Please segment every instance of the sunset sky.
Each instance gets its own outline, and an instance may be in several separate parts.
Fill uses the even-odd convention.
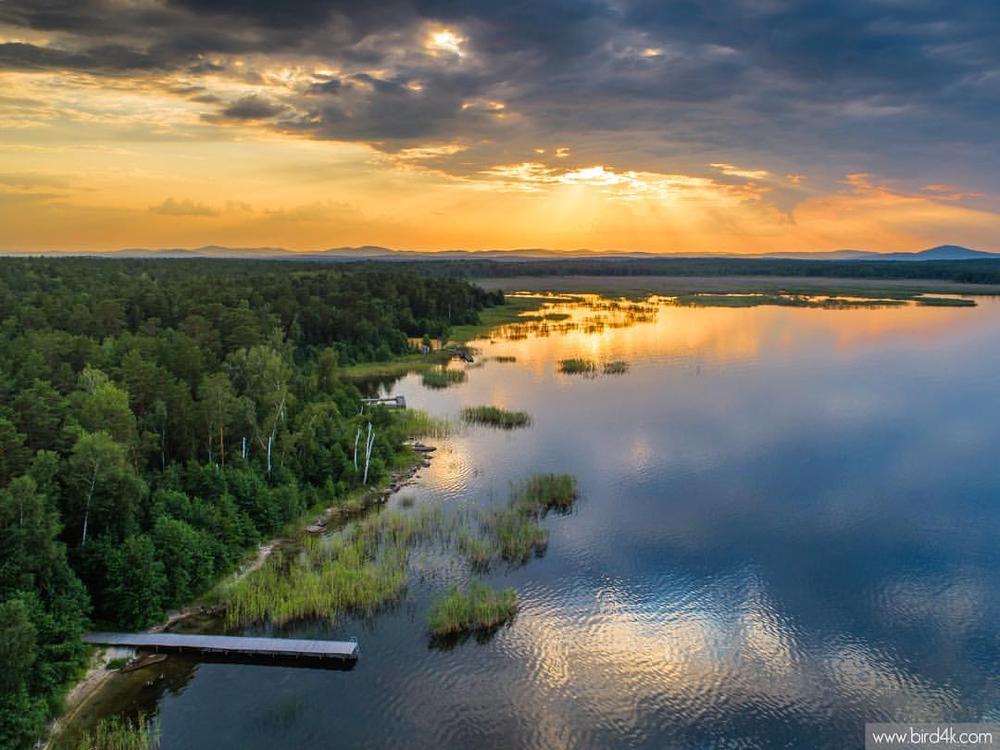
[[[676,252],[751,252],[836,249],[913,250],[947,242],[1000,251],[1000,4],[991,0],[610,0],[460,1],[200,0],[0,0],[0,250],[190,247],[213,244],[311,249],[371,243],[403,249],[574,248]]]

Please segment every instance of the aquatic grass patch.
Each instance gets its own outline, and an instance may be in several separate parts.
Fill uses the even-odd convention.
[[[588,359],[580,358],[568,358],[559,361],[559,371],[565,374],[592,374],[596,372],[596,366],[594,362]]]
[[[608,375],[618,375],[625,374],[629,371],[630,367],[629,363],[623,360],[614,360],[603,363],[603,374]]]
[[[447,368],[441,368],[424,371],[422,377],[422,382],[425,387],[436,389],[444,389],[465,382],[467,378],[466,372],[462,370]]]
[[[511,494],[512,502],[517,506],[533,513],[540,513],[552,509],[566,510],[570,509],[578,496],[578,487],[575,477],[568,474],[542,473],[533,475],[520,483],[512,486]]]
[[[480,514],[478,534],[464,529],[458,540],[458,550],[474,568],[488,568],[495,560],[502,560],[513,565],[523,564],[532,558],[543,555],[548,545],[548,531],[540,523],[543,516],[550,510],[568,511],[579,495],[575,478],[566,474],[535,474],[520,483],[512,484],[508,501],[503,507],[487,510]]]
[[[134,719],[118,716],[112,716],[101,720],[90,730],[83,735],[76,746],[76,750],[155,750],[160,747],[160,732],[158,722],[141,713]]]
[[[540,525],[536,514],[526,513],[523,507],[511,506],[488,515],[483,519],[482,528],[485,543],[493,548],[493,556],[515,565],[523,564],[533,557],[543,555],[548,543],[548,531]],[[488,561],[481,556],[477,564],[488,565]]]
[[[485,425],[506,429],[512,429],[531,425],[531,416],[524,411],[512,411],[489,405],[468,407],[462,409],[461,416],[463,421],[474,424]]]
[[[451,532],[439,506],[425,506],[409,512],[389,510],[371,515],[348,524],[330,537],[307,537],[301,546],[270,557],[265,564],[223,591],[223,600],[226,605],[226,624],[232,627],[265,622],[279,625],[298,620],[316,618],[333,619],[346,612],[369,616],[401,596],[408,582],[408,561],[411,548],[418,543]]]
[[[495,589],[479,581],[473,581],[464,590],[454,587],[445,595],[433,603],[428,614],[428,625],[433,635],[444,636],[466,632],[488,630],[499,626],[511,620],[517,612],[518,604],[516,592],[511,588]]]
[[[426,437],[448,437],[454,430],[455,426],[450,419],[433,416],[419,409],[404,409],[395,411],[395,419],[399,430],[409,438]]]
[[[512,355],[497,355],[493,357],[493,361],[500,363],[513,363],[517,361],[517,357]]]

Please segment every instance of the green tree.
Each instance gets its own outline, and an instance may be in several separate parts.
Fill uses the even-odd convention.
[[[120,546],[116,547],[109,560],[107,576],[108,587],[106,593],[108,611],[113,613],[118,624],[128,629],[139,629],[147,626],[162,615],[163,599],[167,586],[167,580],[162,562],[157,558],[154,543],[149,536],[142,534],[127,538]]]
[[[64,479],[67,490],[64,494],[63,516],[72,539],[79,538],[81,546],[86,545],[88,534],[111,532],[118,538],[124,538],[128,530],[133,526],[135,514],[146,488],[127,459],[125,447],[118,443],[105,431],[93,433],[82,433],[74,446],[68,461]]]

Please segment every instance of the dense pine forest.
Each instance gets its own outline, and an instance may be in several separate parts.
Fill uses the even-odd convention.
[[[9,258],[0,263],[0,748],[28,747],[59,705],[64,688],[82,670],[87,653],[79,638],[92,621],[128,630],[145,627],[199,594],[238,563],[252,547],[318,503],[332,503],[362,482],[352,456],[360,409],[358,390],[339,375],[344,364],[388,359],[408,351],[410,337],[446,335],[449,326],[476,323],[480,309],[503,302],[503,297],[454,279],[423,277],[397,269],[331,269],[264,262]],[[401,451],[402,431],[391,413],[377,408],[362,419],[374,421],[376,440],[368,483],[384,473]]]

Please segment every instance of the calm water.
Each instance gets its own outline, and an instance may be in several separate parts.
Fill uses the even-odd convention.
[[[420,503],[479,504],[504,501],[509,482],[537,470],[576,474],[583,492],[573,514],[546,519],[552,536],[545,557],[491,577],[518,590],[523,608],[513,623],[485,643],[472,639],[446,650],[431,647],[424,629],[428,598],[468,572],[431,554],[415,555],[415,582],[403,604],[369,622],[302,625],[287,632],[327,637],[359,636],[363,655],[353,672],[174,662],[167,679],[138,693],[135,702],[157,706],[165,749],[561,747],[738,748],[859,748],[865,720],[1000,720],[1000,303],[984,298],[977,308],[792,309],[658,308],[654,321],[600,328],[608,312],[572,309],[577,328],[558,323],[520,339],[477,342],[482,354],[463,385],[431,392],[412,374],[390,387],[415,407],[453,417],[463,405],[491,403],[532,413],[533,427],[509,433],[472,427],[442,442],[433,466],[402,494]],[[628,359],[628,375],[585,378],[557,373],[559,358]],[[516,356],[516,364],[487,361],[498,354]]]

